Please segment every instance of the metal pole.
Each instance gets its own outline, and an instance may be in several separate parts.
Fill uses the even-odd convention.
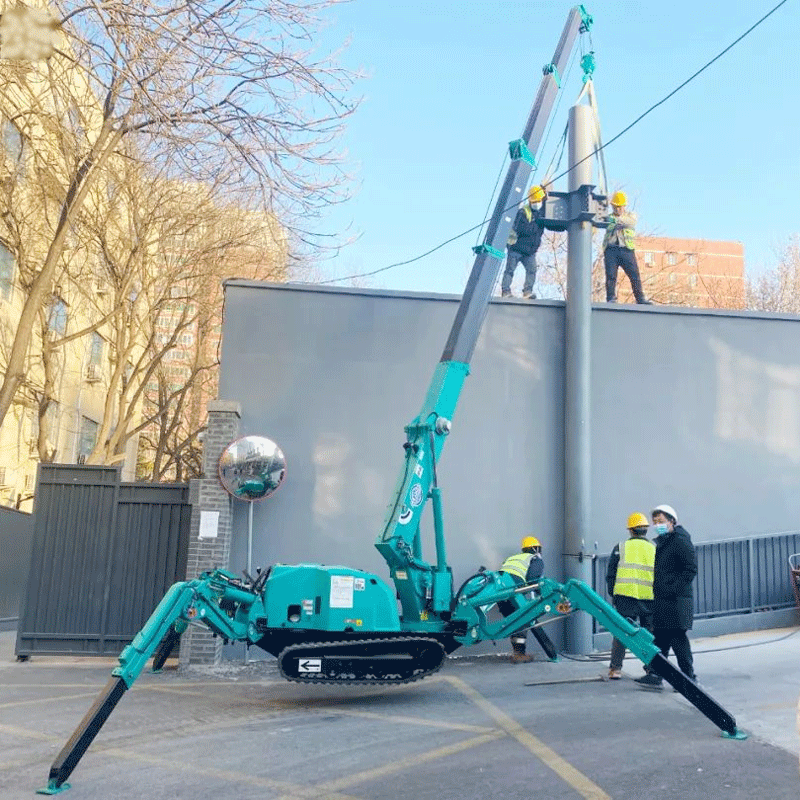
[[[247,571],[248,575],[252,575],[252,554],[253,532],[253,509],[254,503],[252,500],[248,502],[248,533],[247,556]],[[246,641],[245,646],[244,664],[249,664],[249,645]]]
[[[249,504],[248,523],[248,538],[247,561],[247,570],[248,574],[252,575],[252,555],[253,533],[253,510],[254,502],[250,500]]]
[[[566,304],[565,431],[565,577],[591,583],[591,553],[587,551],[586,543],[590,530],[590,492],[591,462],[590,439],[591,283],[592,255],[592,227],[589,221],[572,221],[568,228],[567,293]],[[591,108],[585,105],[575,105],[569,111],[569,191],[574,192],[582,186],[592,184],[592,169]],[[588,614],[575,614],[566,619],[566,650],[576,654],[586,654],[592,651],[592,620]]]

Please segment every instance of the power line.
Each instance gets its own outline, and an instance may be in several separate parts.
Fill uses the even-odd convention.
[[[722,57],[786,3],[789,0],[782,0],[730,44],[663,98],[651,106],[631,123],[608,141],[564,172],[558,175],[545,185],[551,185],[557,180],[567,175],[577,166],[605,149],[624,135],[653,111],[672,97]],[[394,263],[372,271],[319,281],[314,281],[315,284],[324,284],[372,276],[391,269],[413,263],[422,259],[455,241],[479,229],[493,218],[490,217],[439,244],[425,252],[407,260]],[[505,213],[520,205],[524,201],[519,201],[504,209],[501,213]]]
[[[626,133],[654,110],[668,100],[729,51],[789,0],[782,0],[734,41],[672,91],[659,101],[651,106],[631,123],[607,142],[574,165],[568,170],[555,177],[550,183],[566,175],[584,161],[603,150]]]

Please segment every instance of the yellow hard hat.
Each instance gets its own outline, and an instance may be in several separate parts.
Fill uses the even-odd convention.
[[[626,527],[628,529],[632,529],[640,527],[649,527],[649,523],[647,517],[643,514],[639,512],[633,512],[628,518]]]
[[[532,536],[527,536],[522,539],[521,546],[523,550],[527,548],[534,547],[542,547],[538,539]]]
[[[529,191],[528,196],[529,201],[534,203],[539,202],[545,198],[546,193],[542,187],[538,185],[531,187]]]
[[[623,206],[627,205],[627,198],[625,193],[621,191],[617,191],[612,195],[611,200],[611,204],[617,206]]]

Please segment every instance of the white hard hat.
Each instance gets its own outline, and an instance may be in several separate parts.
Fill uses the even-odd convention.
[[[677,523],[677,514],[673,507],[666,504],[662,504],[655,507],[651,513],[651,516],[659,512],[671,517],[674,522]]]

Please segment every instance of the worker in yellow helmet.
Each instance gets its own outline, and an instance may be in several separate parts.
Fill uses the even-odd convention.
[[[504,561],[500,568],[500,572],[511,575],[515,583],[521,586],[535,582],[543,575],[544,567],[542,556],[542,546],[538,539],[532,536],[527,536],[522,539],[520,552],[511,556]],[[511,636],[512,651],[512,662],[517,663],[528,663],[534,658],[526,653],[527,629]],[[531,631],[547,655],[552,660],[557,660],[558,654],[554,645],[542,628],[532,628]],[[498,609],[504,617],[508,616],[518,610],[518,606],[509,600],[498,602]]]
[[[639,511],[628,516],[627,525],[629,539],[614,546],[609,560],[606,577],[608,592],[612,597],[615,609],[623,616],[652,632],[653,606],[653,586],[655,555],[655,545],[646,538],[649,527],[648,519]],[[615,681],[622,677],[622,668],[626,647],[619,641],[613,638],[608,678]]]
[[[603,243],[603,247],[606,282],[606,302],[617,302],[616,287],[618,268],[621,267],[628,276],[635,299],[638,304],[653,304],[644,294],[635,252],[634,240],[637,217],[635,213],[626,210],[627,198],[624,192],[618,191],[611,196],[612,213],[607,217],[608,223]]]
[[[508,241],[506,265],[501,284],[501,297],[512,297],[511,286],[515,270],[520,262],[525,267],[525,279],[522,292],[523,299],[537,299],[534,290],[537,269],[536,254],[543,234],[542,217],[542,205],[547,193],[541,186],[532,186],[528,194],[528,202],[522,205],[516,215]]]

